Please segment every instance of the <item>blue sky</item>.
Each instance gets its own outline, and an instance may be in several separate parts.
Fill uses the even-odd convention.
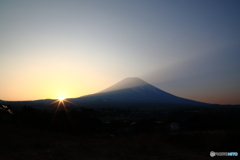
[[[27,0],[19,1],[15,0],[10,1],[0,0],[0,72],[1,76],[0,83],[0,99],[7,100],[28,100],[48,98],[55,98],[59,96],[76,97],[100,91],[127,77],[138,77],[168,92],[178,96],[204,102],[226,104],[240,104],[240,66],[238,62],[240,58],[240,2],[236,0],[121,0],[88,0],[84,1],[70,0],[49,0],[33,1]]]

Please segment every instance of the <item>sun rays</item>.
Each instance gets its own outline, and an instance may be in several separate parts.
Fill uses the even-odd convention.
[[[55,107],[55,115],[60,109],[64,109],[67,114],[68,114],[68,110],[67,107],[66,102],[72,104],[76,106],[78,106],[78,105],[68,100],[64,97],[59,97],[58,99],[52,102],[47,104],[45,107],[50,106],[56,104]]]
[[[52,106],[54,110],[55,110],[51,121],[49,125],[50,127],[54,122],[55,121],[57,114],[58,116],[58,112],[63,112],[61,111],[65,112],[70,122],[71,120],[69,114],[68,107],[70,107],[65,104],[68,103],[69,103],[78,107],[78,105],[68,100],[64,97],[59,97],[58,99],[52,102],[47,104],[46,106],[45,104],[45,107],[50,106]]]

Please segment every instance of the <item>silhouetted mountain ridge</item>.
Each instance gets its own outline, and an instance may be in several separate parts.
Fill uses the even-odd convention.
[[[129,104],[137,104],[135,105],[150,103],[159,103],[167,105],[167,104],[172,105],[208,105],[208,104],[179,97],[166,92],[144,81],[137,77],[128,77],[113,85],[97,93],[84,96],[76,98],[68,98],[68,100],[76,104],[75,107],[84,105],[88,106],[105,106],[103,105],[110,106],[126,106]],[[2,104],[7,104],[12,105],[17,107],[21,107],[24,105],[29,105],[34,107],[41,106],[47,106],[51,103],[57,99],[42,99],[44,100],[26,101],[2,101]]]
[[[177,104],[198,105],[203,105],[207,103],[205,103],[199,102],[182,98],[176,96],[166,92],[144,81],[137,77],[128,77],[130,78],[126,78],[119,82],[99,92],[94,94],[81,97],[72,99],[70,100],[77,102],[89,102],[99,100],[97,101],[106,102],[112,101],[121,102],[129,102],[133,103],[134,102],[138,103],[142,102],[147,103],[162,103]]]

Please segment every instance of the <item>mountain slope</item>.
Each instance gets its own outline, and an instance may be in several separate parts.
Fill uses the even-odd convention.
[[[136,77],[129,77],[131,78],[127,78],[104,90],[95,94],[89,95],[82,97],[70,100],[77,102],[89,101],[87,102],[100,100],[103,102],[108,102],[109,100],[119,102],[133,102],[140,103],[138,102],[153,103],[161,103],[178,104],[199,105],[206,104],[199,102],[190,100],[178,97],[161,90],[146,82]]]

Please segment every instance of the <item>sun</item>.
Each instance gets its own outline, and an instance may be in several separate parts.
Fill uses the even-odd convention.
[[[62,96],[58,97],[59,102],[60,101],[62,101],[66,98]]]

